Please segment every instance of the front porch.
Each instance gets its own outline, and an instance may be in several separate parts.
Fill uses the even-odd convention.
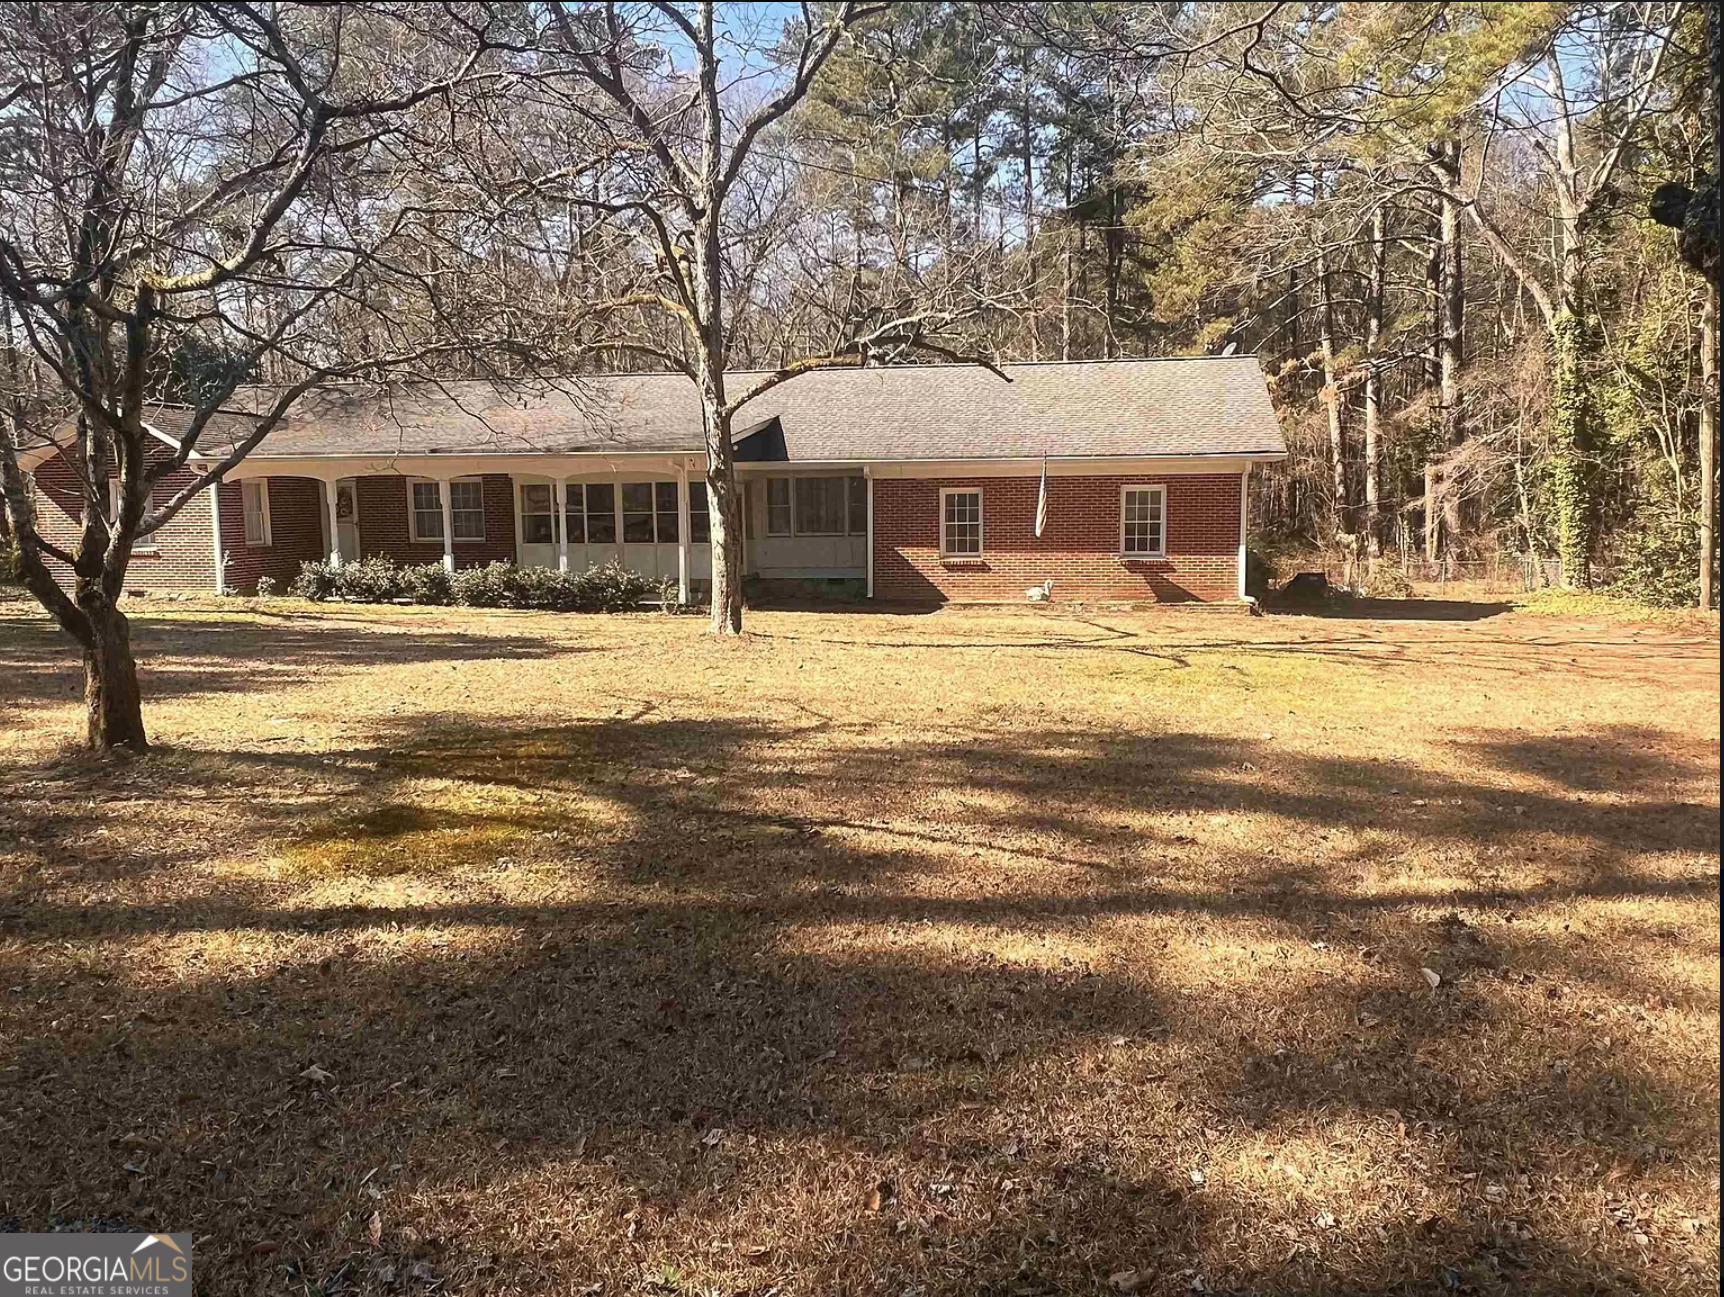
[[[674,580],[683,599],[694,597],[712,581],[711,521],[700,459],[659,456],[659,462],[626,462],[628,457],[559,461],[501,465],[481,460],[342,465],[247,460],[242,477],[222,487],[222,507],[212,514],[219,591],[251,588],[262,575],[284,584],[312,552],[337,563],[381,556],[402,564],[441,562],[450,570],[500,561],[577,572],[614,561],[656,582]],[[871,484],[862,469],[766,471],[739,470],[743,512],[744,576],[759,582],[867,582]]]

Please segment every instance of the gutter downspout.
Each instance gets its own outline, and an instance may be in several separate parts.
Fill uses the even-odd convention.
[[[1247,587],[1247,535],[1250,465],[1248,464],[1241,477],[1240,514],[1238,547],[1237,554],[1237,573],[1238,595],[1241,601],[1249,602]]]
[[[871,467],[865,465],[863,470],[866,486],[866,598],[872,600],[874,596],[874,484]]]
[[[686,606],[690,600],[690,534],[691,522],[690,477],[687,460],[680,460],[677,469],[678,507],[678,602]]]
[[[211,502],[211,516],[215,579],[215,592],[219,597],[226,594],[224,565],[223,544],[221,528],[219,492],[222,482],[218,480],[205,490]]]

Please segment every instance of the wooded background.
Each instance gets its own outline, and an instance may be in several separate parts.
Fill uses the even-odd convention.
[[[195,308],[156,313],[148,370],[153,395],[182,396],[323,374],[541,374],[693,366],[691,348],[739,369],[938,358],[1049,360],[1255,350],[1269,375],[1292,455],[1255,479],[1256,549],[1349,560],[1366,586],[1389,590],[1402,572],[1491,564],[1690,606],[1700,599],[1715,474],[1716,290],[1678,255],[1678,234],[1647,215],[1660,183],[1703,189],[1715,162],[1717,119],[1705,5],[1665,3],[1449,3],[726,5],[355,5],[253,12],[248,6],[8,6],[0,152],[19,176],[53,171],[52,137],[29,112],[82,82],[95,113],[113,86],[93,81],[126,30],[163,71],[150,92],[175,146],[151,154],[147,207],[263,199],[284,158],[297,106],[247,69],[352,93],[351,121],[386,109],[391,125],[326,149],[284,224]],[[8,304],[6,326],[15,441],[56,397]],[[694,158],[707,129],[738,160],[719,204],[678,188],[690,171],[651,142],[684,140]],[[65,194],[51,187],[5,199],[8,247],[39,238]],[[711,311],[694,324],[666,292],[687,265],[715,277]],[[168,259],[208,257],[182,225]],[[196,236],[220,248],[221,224]]]

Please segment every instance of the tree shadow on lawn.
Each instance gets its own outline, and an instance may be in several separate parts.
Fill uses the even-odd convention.
[[[605,650],[531,635],[490,635],[429,630],[412,625],[357,618],[349,629],[337,619],[313,614],[296,615],[292,622],[229,618],[181,620],[132,613],[132,631],[146,707],[153,701],[256,688],[260,677],[282,687],[304,682],[318,671],[384,665],[456,662],[511,658],[550,658]],[[0,606],[0,714],[32,701],[82,695],[83,681],[77,646],[61,629],[40,615],[11,615]]]
[[[1593,1008],[1606,995],[1639,1006],[1653,990],[1582,940],[1529,932],[1527,916],[1596,896],[1707,900],[1717,878],[1643,874],[1642,851],[1717,852],[1717,815],[1668,803],[1651,830],[1630,811],[1522,788],[1504,819],[1501,788],[1416,768],[1278,753],[1269,744],[1201,736],[1035,732],[878,746],[860,729],[795,727],[652,720],[541,728],[400,728],[363,751],[137,761],[123,794],[196,819],[195,795],[227,798],[233,837],[349,838],[356,814],[383,836],[442,823],[430,811],[393,817],[429,776],[505,798],[496,817],[519,832],[514,869],[565,869],[592,884],[525,895],[482,881],[466,895],[321,897],[249,885],[184,899],[79,903],[26,888],[0,910],[0,974],[9,996],[4,1207],[34,1225],[70,1206],[211,1236],[198,1255],[210,1291],[280,1291],[284,1264],[302,1281],[399,1292],[421,1262],[446,1291],[763,1291],[1096,1292],[1121,1270],[1147,1272],[1139,1291],[1561,1292],[1705,1287],[1674,1221],[1649,1221],[1634,1195],[1668,1188],[1704,1150],[1706,1078],[1649,1036],[1600,1048]],[[1338,862],[1123,825],[1142,810],[1270,816],[1291,838],[1378,819],[1362,801],[1387,785],[1411,800],[1389,826],[1401,847],[1543,841],[1545,881],[1502,883],[1489,866],[1468,887],[1358,889]],[[61,793],[4,813],[6,835],[40,842],[40,864],[59,868],[97,826],[41,840],[105,773],[74,766]],[[1625,736],[1623,789],[1705,781],[1699,763],[1647,755],[1656,735]],[[1516,735],[1490,749],[1499,765],[1547,776],[1569,749]],[[548,837],[563,796],[616,809],[587,835]],[[110,877],[147,882],[186,849],[109,861]],[[301,781],[288,804],[243,818],[287,777]],[[1587,1005],[1587,1017],[1552,1013],[1550,991]],[[974,809],[926,797],[987,791]]]
[[[1477,621],[1499,616],[1512,610],[1512,604],[1505,601],[1485,601],[1414,598],[1399,599],[1341,596],[1310,602],[1271,595],[1262,605],[1270,616],[1360,620],[1428,621]]]

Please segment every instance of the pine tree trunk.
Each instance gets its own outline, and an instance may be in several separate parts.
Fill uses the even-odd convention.
[[[1428,461],[1424,471],[1424,493],[1423,498],[1425,559],[1427,563],[1436,564],[1440,555],[1440,514],[1438,496],[1438,476],[1436,466]]]
[[[1339,533],[1349,533],[1344,428],[1341,411],[1342,395],[1339,390],[1334,363],[1333,330],[1333,308],[1326,253],[1319,248],[1315,270],[1319,294],[1319,344],[1324,384],[1322,395],[1327,414],[1331,457],[1334,529]]]
[[[1699,442],[1700,468],[1699,606],[1706,611],[1715,606],[1714,561],[1716,550],[1717,493],[1716,479],[1717,429],[1719,414],[1719,377],[1718,358],[1719,288],[1711,284],[1707,290],[1701,333],[1703,396],[1700,414]]]
[[[1549,435],[1550,445],[1550,485],[1564,585],[1573,588],[1590,587],[1593,517],[1590,463],[1592,420],[1591,398],[1583,368],[1590,334],[1581,318],[1566,309],[1552,327],[1553,373]]]
[[[1367,369],[1364,387],[1364,486],[1367,560],[1373,572],[1381,551],[1380,454],[1382,397],[1382,380],[1376,354],[1381,338],[1387,270],[1387,249],[1384,211],[1380,205],[1373,214],[1371,234],[1371,269],[1366,306]]]
[[[1465,298],[1459,204],[1445,193],[1441,200],[1440,230],[1441,282],[1438,339],[1440,382],[1440,445],[1444,452],[1458,446],[1465,436],[1460,375],[1464,364],[1464,322]],[[1452,490],[1445,495],[1443,521],[1452,538],[1464,532],[1461,492]],[[1458,141],[1444,145],[1442,168],[1452,186],[1458,186],[1461,175],[1461,153]]]

